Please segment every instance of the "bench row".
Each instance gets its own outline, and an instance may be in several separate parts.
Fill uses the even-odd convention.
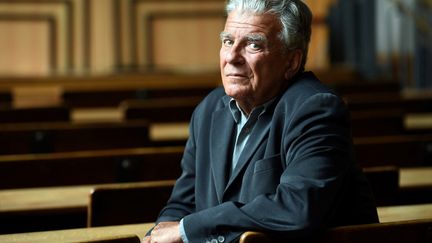
[[[24,142],[23,136],[0,136],[1,145],[0,152],[4,153],[14,151],[16,154],[0,155],[0,189],[14,188],[106,183],[174,178],[180,173],[179,164],[182,156],[185,138],[181,136],[187,136],[187,124],[183,124],[180,130],[186,134],[181,134],[173,140],[168,137],[174,137],[176,128],[169,128],[165,127],[148,131],[146,125],[138,123],[133,126],[125,126],[125,124],[109,127],[100,126],[96,129],[82,130],[79,134],[71,130],[63,134],[52,129],[47,135],[35,136],[34,143]],[[354,140],[355,157],[358,163],[362,168],[384,166],[408,167],[432,166],[432,135],[406,135],[404,136],[394,136],[359,138]],[[47,152],[27,154],[24,151]],[[165,168],[170,168],[169,174]],[[148,139],[149,135],[154,139]]]
[[[312,243],[316,242],[325,243],[329,242],[336,243],[361,243],[366,242],[370,243],[395,242],[405,242],[428,243],[431,239],[431,235],[432,219],[424,219],[422,220],[415,220],[385,223],[336,227],[314,237],[308,241]],[[70,242],[85,242],[89,243],[104,242],[121,242],[138,243],[154,225],[153,223],[146,223],[142,224],[133,224],[101,227],[39,232],[20,234],[0,235],[0,242],[30,243],[41,242],[47,243]],[[249,231],[242,234],[240,239],[240,243],[270,243],[285,242],[287,241],[278,240],[263,233],[257,232]]]
[[[1,233],[11,233],[69,228],[101,226],[148,222],[153,222],[156,218],[158,213],[169,197],[174,181],[156,181],[135,183],[70,187],[1,191],[2,203],[2,209],[0,213],[0,225]],[[395,222],[403,220],[425,219],[432,218],[432,204],[417,204],[411,205],[378,207],[378,213],[381,222]]]

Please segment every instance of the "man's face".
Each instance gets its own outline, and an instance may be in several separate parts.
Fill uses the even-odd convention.
[[[284,88],[287,82],[284,77],[288,62],[283,50],[283,44],[278,36],[281,29],[281,25],[277,18],[271,14],[257,15],[232,11],[228,16],[224,30],[221,35],[222,46],[220,50],[220,66],[222,79],[225,92],[236,100],[245,112],[249,112],[254,107],[264,103],[277,95],[280,90]]]

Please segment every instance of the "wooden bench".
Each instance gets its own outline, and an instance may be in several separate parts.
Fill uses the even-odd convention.
[[[12,95],[10,91],[0,91],[0,108],[4,109],[9,108],[11,107],[12,101]]]
[[[354,138],[359,137],[377,136],[390,135],[400,135],[408,133],[408,130],[405,129],[404,122],[404,113],[398,109],[389,109],[385,110],[370,110],[351,112],[351,117],[352,135]]]
[[[137,223],[152,222],[156,221],[158,215],[161,210],[166,204],[171,194],[175,181],[162,181],[158,182],[150,182],[147,184],[122,184],[106,186],[100,186],[93,189],[90,198],[90,203],[88,209],[88,219],[87,224],[89,227],[102,226]]]
[[[432,95],[416,94],[407,95],[401,91],[390,91],[374,92],[372,89],[361,92],[356,92],[343,95],[343,97],[346,102],[351,113],[353,133],[354,136],[366,136],[389,135],[405,134],[415,132],[418,128],[406,125],[406,121],[408,117],[412,121],[411,114],[418,114],[427,113],[432,110]],[[417,132],[423,132],[428,129],[423,129],[424,131]],[[428,130],[432,127],[432,123]]]
[[[404,113],[423,112],[427,112],[432,110],[432,95],[415,95],[405,96],[402,92],[384,93],[372,93],[367,92],[363,93],[350,95],[344,97],[348,105],[349,109],[353,112],[357,111],[372,110],[377,110],[400,109]]]
[[[354,143],[355,157],[358,164],[362,167],[384,166],[391,165],[401,167],[432,166],[432,134],[411,134],[409,135],[396,135],[386,136],[364,137],[354,137]]]
[[[192,88],[210,88],[215,87],[221,84],[221,80],[220,73],[216,72],[208,73],[187,73],[149,72],[147,73],[124,74],[102,75],[80,76],[67,75],[69,76],[47,76],[9,77],[5,78],[0,77],[0,92],[9,92],[15,87],[48,87],[53,86],[60,87],[64,92],[87,91],[98,91],[103,90],[107,91],[126,90],[138,90],[142,89],[155,90],[184,90]]]
[[[406,113],[398,108],[392,108],[394,109],[378,110],[368,110],[352,112],[351,115],[351,119],[352,133],[353,137],[383,136],[396,135],[415,135],[428,133],[432,132],[432,112]]]
[[[50,187],[46,188],[32,188],[20,189],[0,190],[0,233],[6,233],[17,232],[16,229],[22,229],[23,231],[34,230],[44,230],[65,228],[85,227],[87,220],[87,208],[89,204],[89,194],[96,185],[82,185],[80,186]],[[400,188],[408,187],[415,188],[414,183],[408,183],[407,177],[422,177],[422,180],[417,179],[421,187],[432,186],[432,176],[423,172],[409,169],[407,173],[404,169],[400,169],[400,174],[401,182],[406,184],[400,184]],[[432,214],[424,214],[426,207],[428,212],[432,212],[432,203],[422,207],[422,210],[407,210],[408,214],[406,217],[410,219],[417,218],[423,218],[428,215],[432,217]],[[386,210],[388,216],[386,221],[391,221],[391,208]],[[400,220],[403,216],[393,214],[397,216],[395,220]],[[419,205],[411,205],[411,207],[415,207]],[[1,225],[3,221],[6,225]]]
[[[339,95],[346,97],[350,97],[352,96],[368,94],[381,95],[385,94],[390,95],[399,94],[401,91],[400,83],[396,81],[392,80],[366,80],[363,78],[352,75],[346,77],[346,78],[343,82],[331,83],[332,80],[331,73],[328,79],[329,81],[327,84],[333,88]]]
[[[108,237],[103,237],[85,240],[84,241],[80,240],[79,242],[92,243],[140,243],[141,241],[138,235],[134,235],[132,234],[130,235],[123,235]]]
[[[0,99],[10,103],[14,98],[11,91],[17,87],[32,90],[40,88],[57,88],[62,91],[61,98],[63,103],[71,108],[84,107],[116,107],[122,100],[129,99],[140,99],[165,97],[205,96],[208,92],[221,84],[219,73],[197,73],[193,74],[179,73],[169,73],[154,72],[150,73],[89,76],[62,76],[40,77],[20,77],[0,79],[0,93],[3,94]],[[5,104],[5,107],[10,107],[10,104]]]
[[[134,147],[139,147],[151,145],[148,132],[148,122],[139,120],[131,121],[117,123],[82,123],[62,122],[40,123],[13,124],[3,125],[0,128],[0,154],[46,153],[51,152],[104,149]]]
[[[57,153],[6,155],[0,156],[0,189],[5,189],[39,187],[92,184],[158,180],[167,179],[175,179],[181,174],[180,163],[184,148],[182,145],[175,147],[150,147],[117,149],[63,152]]]
[[[149,133],[151,141],[159,144],[163,144],[164,142],[168,144],[177,142],[178,143],[184,142],[188,139],[189,135],[189,122],[172,122],[174,123],[166,122],[160,123],[150,123],[150,129]]]
[[[70,108],[63,106],[59,106],[55,107],[48,107],[26,108],[0,108],[0,123],[20,123],[43,122],[52,122],[61,121],[66,122],[70,120]]]
[[[432,203],[432,167],[415,167],[411,168],[404,168],[402,173],[400,175],[399,204],[413,204]]]
[[[153,88],[140,88],[128,90],[100,90],[66,91],[63,95],[64,104],[70,107],[76,108],[89,107],[115,107],[125,100],[144,100],[160,98],[174,98],[197,97],[204,98],[209,92],[217,86],[212,87],[191,87],[186,89],[172,88],[157,89]]]
[[[407,220],[428,219],[432,219],[432,203],[425,204],[419,204],[401,205],[381,206],[377,208],[377,210],[380,222],[386,223],[389,222],[394,222]]]
[[[90,192],[95,187],[90,185],[84,185],[80,186],[56,187],[4,190],[0,190],[0,234],[51,230],[86,227],[87,214],[86,215]]]
[[[423,219],[425,220],[403,221],[387,223],[381,223],[336,227],[328,230],[320,234],[301,240],[278,239],[270,236],[263,233],[250,231],[243,233],[240,239],[240,243],[265,243],[288,242],[308,242],[312,243],[316,242],[325,243],[362,243],[366,242],[371,243],[394,242],[405,242],[428,243],[432,241],[432,219]]]
[[[188,122],[195,108],[202,99],[202,97],[184,97],[180,98],[160,98],[141,100],[136,99],[123,101],[120,106],[124,113],[124,117],[126,120],[139,119],[145,119],[151,122]]]
[[[432,167],[422,167],[400,168],[396,166],[381,166],[377,167],[369,167],[363,168],[365,174],[369,182],[375,197],[376,202],[378,206],[399,205],[432,203]]]
[[[50,230],[87,227],[88,214],[87,213],[90,201],[90,196],[93,190],[99,186],[106,187],[111,187],[118,186],[118,184],[106,184],[104,185],[87,185],[75,186],[55,187],[5,190],[0,190],[0,234]],[[173,180],[165,182],[145,182],[123,183],[123,187],[141,186],[146,187],[161,183],[174,184]]]
[[[372,191],[374,195],[375,201],[377,206],[396,204],[398,203],[399,192],[400,188],[399,179],[400,176],[399,167],[393,166],[380,166],[378,167],[371,167],[363,168],[363,171],[370,185]]]
[[[71,229],[37,232],[14,234],[8,234],[0,235],[0,242],[29,243],[49,243],[72,242],[141,242],[139,241],[135,241],[136,237],[141,240],[145,235],[154,225],[154,223],[146,223],[144,224],[134,224],[114,226]],[[117,241],[125,238],[127,239],[131,237],[135,239],[132,241]]]
[[[365,242],[376,243],[380,243],[388,241],[397,242],[408,242],[429,243],[431,240],[431,235],[432,219],[425,219],[423,220],[403,221],[388,223],[371,224],[335,227],[322,233],[318,233],[306,241],[301,241],[292,239],[279,240],[263,233],[251,231],[244,232],[240,239],[240,243],[265,243],[288,242],[320,242],[324,243],[328,242],[337,243],[361,243]],[[97,240],[104,240],[115,239],[126,236],[136,236],[141,239],[145,236],[146,232],[154,226],[153,222],[144,224],[137,224],[97,227],[40,232],[0,235],[0,242],[28,243],[43,242],[47,243],[70,242],[97,242]]]

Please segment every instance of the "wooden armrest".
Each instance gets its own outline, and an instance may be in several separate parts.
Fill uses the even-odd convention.
[[[239,243],[266,243],[275,242],[274,240],[265,234],[261,232],[252,231],[249,231],[245,232],[241,235]]]
[[[139,243],[141,242],[139,237],[136,235],[122,235],[118,236],[105,238],[95,239],[87,241],[83,241],[82,243]]]
[[[418,220],[400,221],[396,222],[382,223],[376,223],[360,225],[355,225],[335,227],[323,232],[312,235],[305,241],[301,241],[299,242],[317,243],[333,243],[337,242],[350,243],[361,243],[366,242],[371,243],[394,242],[432,242],[432,219],[420,219]],[[287,242],[286,240],[280,241],[267,235],[264,233],[249,231],[242,234],[239,243],[266,243]],[[294,239],[289,242],[298,242],[298,241]]]

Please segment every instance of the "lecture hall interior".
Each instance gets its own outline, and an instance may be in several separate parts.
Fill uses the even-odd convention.
[[[138,242],[153,225],[158,213],[168,199],[175,180],[181,173],[180,162],[188,134],[189,119],[196,105],[213,89],[222,85],[219,67],[220,34],[225,24],[225,0],[0,0],[0,242]],[[353,142],[357,162],[368,179],[375,197],[380,224],[338,227],[327,232],[316,242],[382,242],[391,238],[397,242],[432,242],[432,0],[304,0],[313,12],[312,32],[306,69],[312,71],[343,98],[350,110]],[[248,231],[240,241],[245,243],[260,242],[277,242],[265,233]]]

